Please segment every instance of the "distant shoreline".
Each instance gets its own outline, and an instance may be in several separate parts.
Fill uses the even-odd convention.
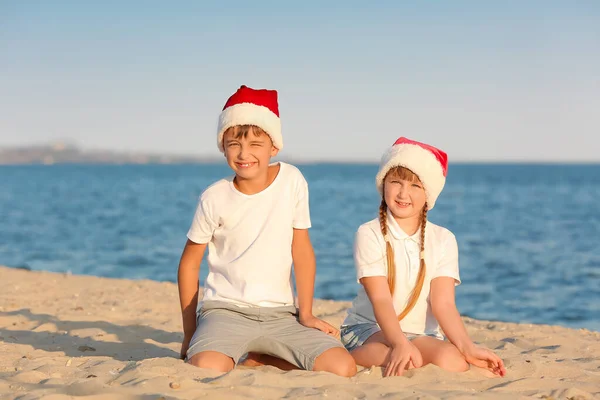
[[[0,166],[39,165],[160,165],[195,164],[202,165],[223,163],[222,155],[205,156],[122,152],[109,150],[86,150],[77,146],[58,142],[53,144],[10,147],[0,147]],[[520,160],[459,160],[450,162],[451,165],[583,165],[600,165],[600,160],[574,161]],[[316,165],[320,164],[333,165],[378,165],[379,160],[355,160],[297,159],[293,157],[283,158],[281,161],[302,165]]]
[[[119,152],[107,150],[85,150],[73,145],[61,143],[56,143],[48,145],[25,146],[9,148],[0,148],[0,165],[45,165],[68,164],[166,164],[189,163],[208,163],[217,161],[217,157],[203,157],[182,155],[152,154]]]

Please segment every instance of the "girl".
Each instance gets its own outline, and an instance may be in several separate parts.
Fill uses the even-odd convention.
[[[433,208],[445,182],[447,170],[447,154],[434,147],[401,137],[383,156],[376,181],[382,200],[377,218],[360,226],[356,234],[354,255],[358,278],[362,286],[341,328],[341,340],[360,366],[385,366],[384,376],[401,375],[405,369],[416,368],[431,363],[450,371],[467,371],[471,365],[487,369],[495,376],[504,376],[506,371],[502,360],[490,350],[477,346],[470,340],[455,304],[455,285],[460,284],[457,241],[449,230],[427,221],[427,212]],[[449,340],[445,342],[440,330],[440,326]]]

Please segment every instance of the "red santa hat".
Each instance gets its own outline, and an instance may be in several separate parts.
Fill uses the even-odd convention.
[[[230,127],[238,125],[253,125],[258,127],[265,131],[270,137],[275,147],[280,150],[283,148],[283,143],[281,131],[281,124],[279,115],[277,91],[264,89],[253,89],[243,85],[228,99],[219,117],[217,143],[221,152],[224,152],[223,143],[223,134]]]
[[[408,169],[418,176],[425,189],[428,209],[432,209],[436,201],[444,186],[446,178],[448,165],[448,159],[446,153],[432,146],[405,138],[406,137],[400,137],[391,148],[386,151],[381,160],[379,172],[376,176],[376,184],[379,192],[383,197],[383,184],[386,176],[390,169],[400,166]]]

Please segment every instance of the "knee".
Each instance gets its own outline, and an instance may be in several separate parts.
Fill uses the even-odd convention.
[[[365,367],[369,368],[373,366],[381,366],[385,365],[388,354],[389,354],[390,348],[386,345],[382,343],[370,343],[367,345],[359,346],[351,352],[351,356],[352,356],[356,364]]]
[[[317,358],[313,371],[325,371],[344,377],[351,377],[356,375],[357,371],[356,363],[353,357],[348,352],[348,351],[342,348],[335,348],[327,351]]]
[[[469,370],[469,365],[462,354],[453,346],[447,346],[436,355],[436,359],[434,363],[441,368],[451,372],[464,372]]]
[[[469,365],[464,358],[460,357],[452,360],[448,360],[443,363],[442,368],[452,372],[464,372],[469,370],[470,369]]]
[[[331,372],[337,375],[344,377],[353,377],[357,372],[357,368],[356,363],[354,359],[350,354],[346,354],[346,356],[339,359],[337,364],[336,364]]]
[[[229,372],[234,368],[234,364],[232,359],[222,354],[206,354],[212,352],[201,352],[191,357],[188,361],[188,363],[195,366],[200,368],[211,369],[216,371],[225,373]]]

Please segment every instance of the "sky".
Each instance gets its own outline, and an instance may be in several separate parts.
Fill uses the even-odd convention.
[[[0,1],[0,147],[45,143],[65,140],[89,149],[194,155],[214,157],[219,155],[216,143],[217,118],[227,98],[241,85],[278,90],[284,142],[281,157],[301,160],[376,162],[400,135],[437,146],[448,153],[450,161],[482,162],[600,162],[600,1],[433,1],[427,2],[367,1],[176,1]]]

